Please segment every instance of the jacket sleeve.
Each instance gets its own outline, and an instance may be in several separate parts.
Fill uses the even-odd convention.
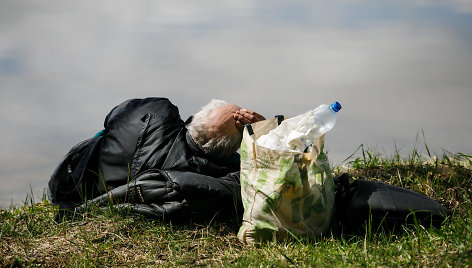
[[[165,171],[154,169],[141,174],[133,181],[128,184],[116,188],[111,191],[96,198],[90,201],[100,206],[107,206],[111,204],[118,208],[126,208],[132,211],[149,217],[166,220],[211,219],[215,217],[219,217],[223,220],[239,220],[242,216],[242,207],[239,180],[239,172],[231,173],[225,176],[216,178],[196,173],[179,171]]]
[[[200,174],[188,172],[169,171],[165,171],[168,177],[182,194],[187,204],[189,214],[202,214],[212,217],[218,213],[223,217],[242,218],[242,212],[241,191],[239,181],[239,171],[229,174],[225,176],[216,178]]]

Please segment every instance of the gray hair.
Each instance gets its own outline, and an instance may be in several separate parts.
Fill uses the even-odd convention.
[[[218,135],[215,133],[208,132],[208,120],[215,111],[223,106],[230,105],[227,101],[212,99],[209,103],[201,108],[201,110],[194,115],[192,121],[186,126],[191,136],[195,142],[204,152],[206,154],[213,158],[224,158],[229,156],[237,150],[240,146],[242,138],[241,133],[237,132],[231,135]]]

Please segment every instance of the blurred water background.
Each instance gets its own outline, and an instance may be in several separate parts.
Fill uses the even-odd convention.
[[[0,4],[0,201],[1,208],[22,203],[30,191],[39,199],[56,165],[73,145],[93,135],[102,128],[104,117],[117,104],[129,98],[153,96],[168,97],[179,107],[184,120],[213,98],[222,99],[259,112],[269,117],[279,114],[293,116],[337,99],[343,106],[336,125],[326,138],[328,155],[333,165],[339,165],[362,144],[386,155],[394,155],[397,151],[408,156],[415,147],[425,154],[424,141],[433,154],[442,154],[443,150],[472,154],[471,102],[472,98],[472,2],[464,0],[356,1],[247,0],[229,1],[46,1],[2,0]]]

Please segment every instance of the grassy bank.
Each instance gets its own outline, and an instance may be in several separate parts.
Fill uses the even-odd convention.
[[[375,153],[362,151],[360,157],[354,159],[347,168],[354,178],[378,180],[420,192],[440,202],[452,210],[453,216],[439,229],[428,229],[417,225],[405,226],[402,233],[368,232],[359,236],[327,236],[314,241],[293,241],[289,243],[271,243],[255,246],[241,245],[236,236],[238,226],[213,222],[209,224],[190,224],[186,226],[176,226],[117,211],[92,209],[74,220],[54,223],[56,208],[46,201],[35,204],[26,204],[22,207],[0,210],[0,267],[63,266],[203,266],[235,266],[239,267],[272,266],[323,266],[378,266],[463,267],[472,266],[472,196],[471,192],[472,172],[472,156],[447,154],[439,158],[424,159],[414,152],[411,156],[403,159],[397,156],[388,158]],[[346,172],[339,167],[334,173]]]

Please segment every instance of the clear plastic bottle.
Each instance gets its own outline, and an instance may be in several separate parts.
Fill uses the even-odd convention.
[[[260,146],[276,150],[285,150],[297,152],[302,152],[309,146],[319,137],[328,131],[332,129],[336,121],[336,116],[341,108],[340,102],[335,102],[330,105],[325,104],[321,105],[315,109],[289,119],[285,120],[276,128],[272,130],[267,134],[262,136],[257,139],[256,143]]]

